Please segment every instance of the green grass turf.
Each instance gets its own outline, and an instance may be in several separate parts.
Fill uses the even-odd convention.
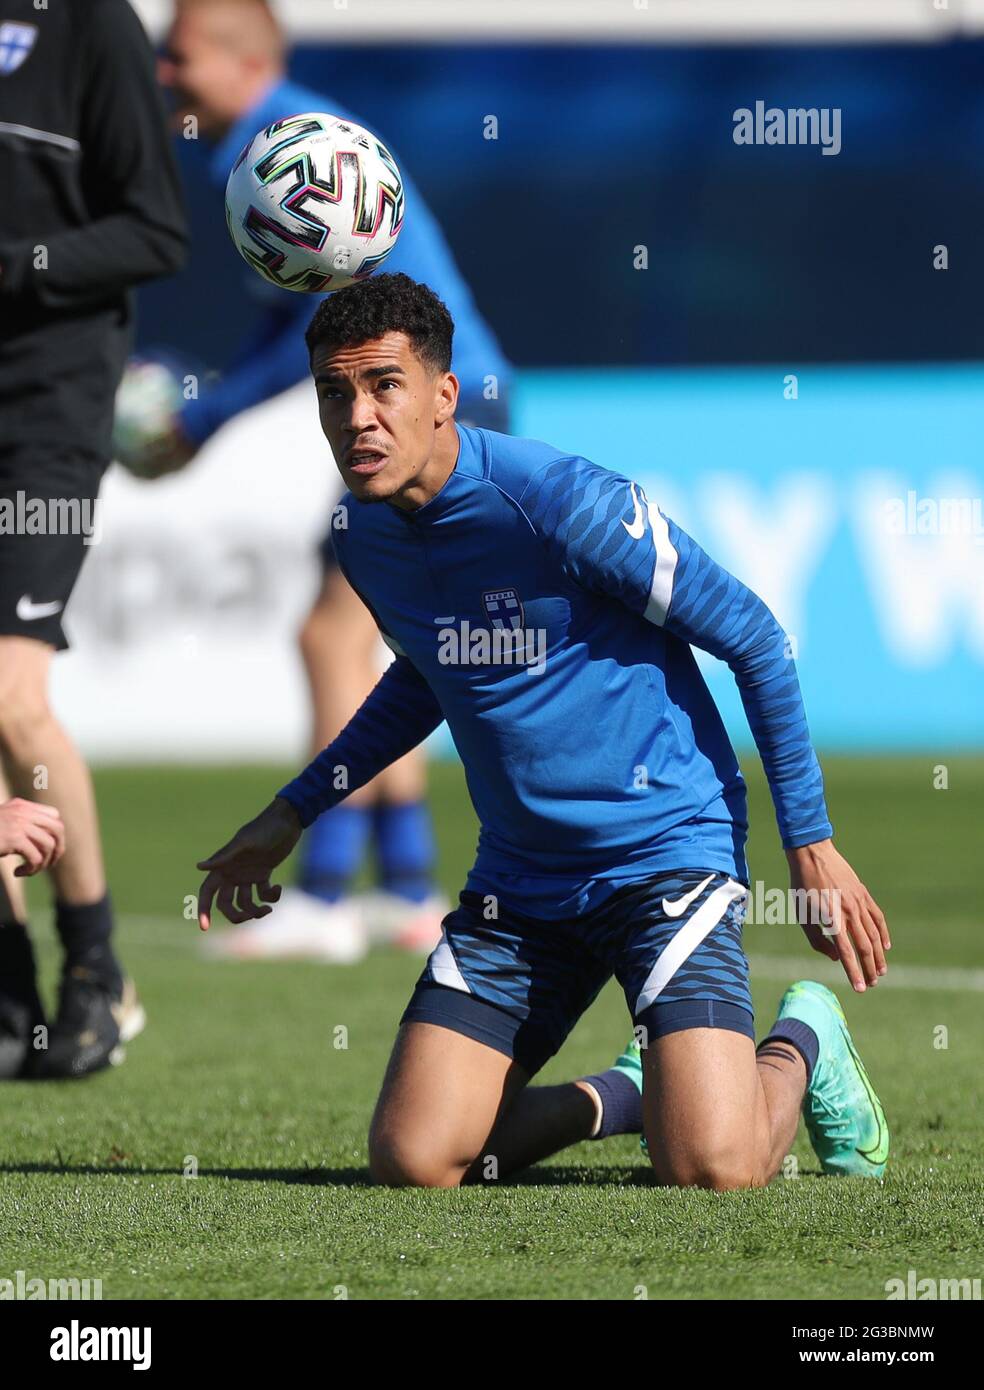
[[[634,1139],[579,1145],[516,1180],[455,1192],[383,1191],[366,1184],[366,1128],[395,1027],[420,962],[387,950],[344,970],[290,963],[263,966],[202,961],[182,904],[199,883],[193,862],[216,847],[281,784],[284,769],[119,769],[97,775],[112,885],[121,919],[120,948],[146,1002],[150,1023],[122,1068],[84,1082],[0,1086],[0,1276],[102,1278],[104,1297],[279,1298],[421,1298],[601,1298],[668,1297],[880,1299],[890,1276],[981,1277],[984,1273],[980,1090],[982,993],[933,987],[938,967],[980,985],[979,810],[984,789],[984,760],[953,757],[946,791],[933,790],[933,757],[898,760],[827,760],[828,787],[839,841],[886,909],[895,942],[893,963],[923,969],[918,988],[880,987],[862,999],[838,989],[893,1128],[893,1153],[885,1183],[822,1179],[801,1128],[794,1150],[800,1173],[759,1192],[724,1194],[656,1189]],[[541,1079],[560,1080],[596,1069],[616,1054],[627,1036],[627,1016],[618,990],[610,985]],[[800,977],[825,969],[794,927],[757,926],[748,930],[759,1028],[769,1023],[790,956]],[[457,768],[438,766],[432,783],[445,889],[456,893],[472,853],[476,829]],[[752,776],[752,872],[772,886],[784,884],[767,791]],[[58,961],[43,910],[44,891],[32,884],[47,991],[54,988]],[[197,1180],[181,1176],[187,1155],[198,1160]],[[338,1024],[349,1030],[347,1050],[332,1045]],[[948,1030],[948,1048],[933,1046],[940,1025]]]

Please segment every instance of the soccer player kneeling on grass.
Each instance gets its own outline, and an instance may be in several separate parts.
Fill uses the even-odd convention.
[[[585,1138],[642,1130],[659,1181],[724,1189],[768,1183],[791,1145],[801,1110],[825,1172],[880,1176],[888,1154],[888,1128],[834,995],[816,982],[793,984],[757,1052],[741,928],[746,889],[746,793],[738,762],[691,651],[698,646],[730,664],[770,785],[794,886],[836,906],[835,930],[803,922],[813,948],[841,962],[856,992],[875,984],[886,969],[887,928],[879,908],[834,845],[789,643],[764,603],[705,554],[632,480],[545,444],[455,424],[458,383],[449,369],[453,322],[434,292],[402,275],[384,274],[321,303],[306,335],[324,430],[347,487],[347,527],[337,532],[338,561],[397,657],[343,732],[222,849],[201,863],[200,926],[209,928],[213,900],[233,923],[268,914],[280,895],[269,878],[308,824],[448,720],[481,825],[477,860],[403,1017],[370,1132],[370,1168],[380,1183],[446,1186],[481,1178],[491,1155],[499,1177]],[[613,973],[624,990],[638,1039],[612,1068],[562,1086],[528,1086]]]

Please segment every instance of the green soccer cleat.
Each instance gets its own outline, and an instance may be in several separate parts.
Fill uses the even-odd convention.
[[[846,1176],[882,1177],[889,1152],[889,1131],[881,1103],[875,1093],[849,1033],[844,1014],[833,991],[814,981],[801,981],[791,985],[781,1000],[778,1019],[793,1018],[810,1026],[819,1040],[818,1058],[803,1103],[803,1114],[811,1143],[825,1173]]]
[[[638,1042],[633,1039],[627,1045],[622,1054],[618,1057],[613,1065],[612,1070],[620,1071],[631,1079],[641,1095],[643,1087],[643,1077],[641,1057],[641,1050]]]

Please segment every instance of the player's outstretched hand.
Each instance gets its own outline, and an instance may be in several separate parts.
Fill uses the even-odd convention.
[[[814,949],[841,963],[853,988],[861,993],[887,972],[885,953],[891,945],[887,923],[880,909],[853,869],[829,839],[787,851],[793,890],[807,890],[797,896],[800,924]]]
[[[241,828],[229,843],[208,858],[199,862],[197,867],[208,872],[199,892],[198,917],[201,930],[207,931],[211,922],[213,899],[217,896],[216,906],[232,922],[237,924],[269,914],[281,895],[281,888],[270,884],[270,874],[290,853],[301,834],[301,825],[295,809],[285,800],[276,798],[259,816]],[[260,903],[253,902],[254,887]]]
[[[0,855],[19,854],[24,862],[13,871],[16,877],[30,876],[55,864],[65,849],[65,832],[61,816],[56,809],[48,805],[19,798],[15,798],[0,805]]]

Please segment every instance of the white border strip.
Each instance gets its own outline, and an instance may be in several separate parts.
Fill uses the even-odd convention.
[[[940,42],[984,29],[984,0],[950,0],[945,9],[936,9],[931,0],[412,0],[273,0],[274,8],[292,39],[375,44],[402,42],[453,43],[461,42],[736,43],[907,41]],[[131,0],[147,28],[157,38],[169,24],[172,0]]]

